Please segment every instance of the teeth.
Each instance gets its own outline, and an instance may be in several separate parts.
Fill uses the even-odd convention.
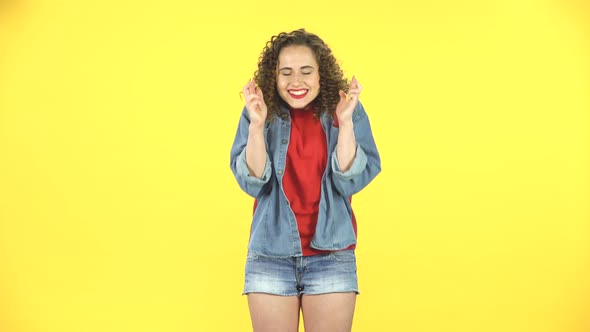
[[[306,90],[292,90],[288,92],[292,93],[290,94],[297,95],[302,95],[308,91]]]

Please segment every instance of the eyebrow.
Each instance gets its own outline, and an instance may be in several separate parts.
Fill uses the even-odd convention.
[[[289,67],[283,67],[279,69],[279,71],[286,70],[293,70],[293,68]],[[312,66],[303,66],[299,69],[314,69],[314,67]]]

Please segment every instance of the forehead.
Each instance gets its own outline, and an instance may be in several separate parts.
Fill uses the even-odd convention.
[[[308,66],[312,66],[317,67],[317,62],[314,55],[312,50],[308,46],[300,45],[291,45],[281,49],[278,58],[278,65],[282,67],[282,66],[295,67]]]

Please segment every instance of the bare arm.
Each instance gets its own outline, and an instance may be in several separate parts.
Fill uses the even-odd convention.
[[[258,126],[251,123],[249,129],[248,139],[246,149],[246,162],[249,170],[252,175],[258,178],[262,177],[266,161],[266,148],[264,138],[263,126]]]
[[[337,106],[335,114],[338,118],[339,128],[338,140],[336,153],[341,172],[347,171],[351,166],[354,160],[356,152],[356,140],[355,140],[352,116],[354,109],[358,102],[358,99],[361,89],[360,85],[354,76],[353,77],[349,88],[348,99],[344,92],[340,90],[340,101]]]
[[[339,128],[337,148],[337,155],[338,163],[342,172],[347,171],[351,166],[355,156],[356,150],[356,141],[355,139],[352,119],[343,123],[339,123]]]
[[[264,124],[266,120],[267,112],[267,107],[264,101],[262,92],[255,84],[252,79],[243,87],[243,92],[246,99],[246,106],[250,120],[248,139],[246,149],[246,162],[251,175],[260,178],[262,177],[266,161],[266,147],[264,139]]]

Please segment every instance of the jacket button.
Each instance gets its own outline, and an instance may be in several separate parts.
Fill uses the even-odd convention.
[[[282,144],[287,144],[287,140],[283,139],[282,142]]]
[[[277,174],[278,173],[280,175],[284,174],[283,173],[283,170],[278,170]]]

